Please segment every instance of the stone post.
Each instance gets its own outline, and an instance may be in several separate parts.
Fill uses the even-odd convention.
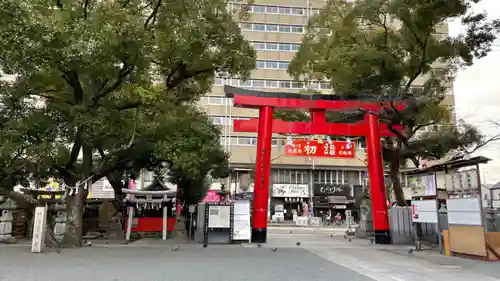
[[[0,204],[0,243],[15,243],[15,237],[12,236],[13,216],[13,210],[17,208],[17,204],[9,198],[2,204]]]

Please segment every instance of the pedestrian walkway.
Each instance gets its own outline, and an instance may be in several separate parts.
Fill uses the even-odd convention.
[[[302,248],[325,259],[371,278],[376,281],[438,281],[442,280],[469,281],[473,280],[482,281],[500,281],[500,264],[495,262],[488,262],[452,257],[447,257],[436,252],[430,251],[415,252],[409,253],[410,246],[384,245],[371,244],[369,240],[352,238],[347,238],[316,233],[312,233],[308,235],[280,234],[275,233],[269,236],[269,243],[262,247],[277,248]],[[253,247],[249,245],[245,247]]]
[[[356,249],[326,249],[310,248],[311,252],[323,258],[362,274],[371,278],[377,281],[432,281],[443,280],[466,281],[476,280],[485,281],[500,281],[500,270],[496,269],[492,266],[488,272],[477,272],[472,268],[464,267],[458,263],[451,262],[451,260],[445,258],[438,262],[434,260],[420,259],[408,255],[404,256],[378,250]]]

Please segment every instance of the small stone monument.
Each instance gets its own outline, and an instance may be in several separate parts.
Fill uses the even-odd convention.
[[[99,229],[106,229],[106,235],[108,239],[113,240],[124,240],[125,236],[124,231],[115,207],[110,201],[105,201],[100,205],[99,210]]]
[[[0,206],[0,243],[15,243],[15,237],[12,236],[13,214],[13,210],[17,208],[17,206],[14,201],[9,198],[3,202]]]

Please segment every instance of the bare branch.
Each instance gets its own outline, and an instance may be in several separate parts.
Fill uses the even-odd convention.
[[[441,122],[434,121],[429,122],[424,124],[414,126],[412,130],[411,129],[412,134],[414,134],[419,130],[426,127],[433,125],[436,125],[440,123]]]
[[[114,91],[118,89],[123,83],[126,77],[134,70],[135,66],[135,64],[130,64],[126,62],[122,62],[123,64],[122,68],[118,71],[118,74],[116,79],[114,83],[107,88],[105,87],[106,83],[107,82],[104,83],[103,88],[103,89],[92,98],[92,106],[98,105],[97,104],[101,98],[103,98]]]
[[[73,146],[70,153],[70,158],[68,162],[65,167],[67,169],[72,169],[77,160],[79,154],[83,143],[83,128],[81,125],[77,130],[73,142]]]
[[[490,138],[485,141],[482,142],[474,147],[474,149],[470,150],[464,150],[465,153],[470,154],[471,154],[484,147],[490,143],[492,142],[499,141],[500,139],[500,134],[498,134]]]
[[[130,140],[127,146],[127,148],[130,148],[132,145],[135,139],[136,134],[137,124],[138,111],[136,108],[135,112],[133,128],[132,135]]]
[[[189,70],[187,69],[187,65],[182,62],[180,62],[179,64],[178,62],[178,67],[173,70],[167,77],[166,81],[166,85],[168,89],[173,89],[186,80],[197,76],[198,75],[210,72],[217,71],[217,67],[210,67],[203,69],[193,70]]]
[[[144,28],[146,28],[150,27],[150,25],[154,24],[155,20],[156,22],[156,17],[159,9],[162,3],[162,0],[158,0],[150,15],[149,15],[144,24]]]
[[[76,105],[72,102],[60,99],[56,97],[49,95],[45,95],[48,93],[53,92],[57,92],[54,90],[44,90],[46,91],[36,92],[27,92],[27,95],[32,96],[36,96],[47,99],[48,100],[59,103],[64,103],[70,105]]]
[[[88,10],[89,0],[84,0],[83,13],[83,18],[86,19],[88,18]]]
[[[62,78],[72,87],[73,91],[74,99],[76,104],[81,104],[83,101],[83,89],[81,84],[79,80],[79,77],[76,71],[73,70],[67,71],[62,68],[58,69],[63,73]]]

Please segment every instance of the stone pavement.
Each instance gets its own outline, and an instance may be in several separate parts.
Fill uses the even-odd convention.
[[[407,253],[411,246],[377,245],[371,244],[368,240],[352,238],[350,242],[342,237],[318,234],[302,235],[292,235],[270,234],[269,243],[264,247],[273,247],[284,248],[293,247],[297,248],[296,243],[301,242],[301,247],[335,264],[340,265],[367,276],[376,281],[430,281],[450,279],[456,281],[468,281],[472,280],[491,281],[500,281],[500,263],[471,260],[453,257],[448,257],[429,251]]]
[[[60,255],[52,251],[42,254],[29,254],[29,245],[0,246],[0,281],[57,281],[106,280],[135,281],[139,280],[154,281],[167,280],[177,281],[188,280],[197,281],[228,280],[232,281],[243,280],[274,281],[279,280],[362,281],[438,281],[448,279],[456,281],[500,281],[500,268],[498,263],[475,261],[446,257],[428,252],[407,254],[409,247],[371,245],[368,240],[345,240],[341,234],[330,237],[328,233],[285,231],[270,229],[269,242],[261,247],[254,245],[209,245],[206,249],[197,244],[181,244],[179,251],[171,252],[175,241],[164,242],[157,240],[146,239],[126,245],[112,244],[107,245],[95,243],[93,247],[77,249],[63,249]],[[269,251],[274,247],[278,248],[276,252]]]

